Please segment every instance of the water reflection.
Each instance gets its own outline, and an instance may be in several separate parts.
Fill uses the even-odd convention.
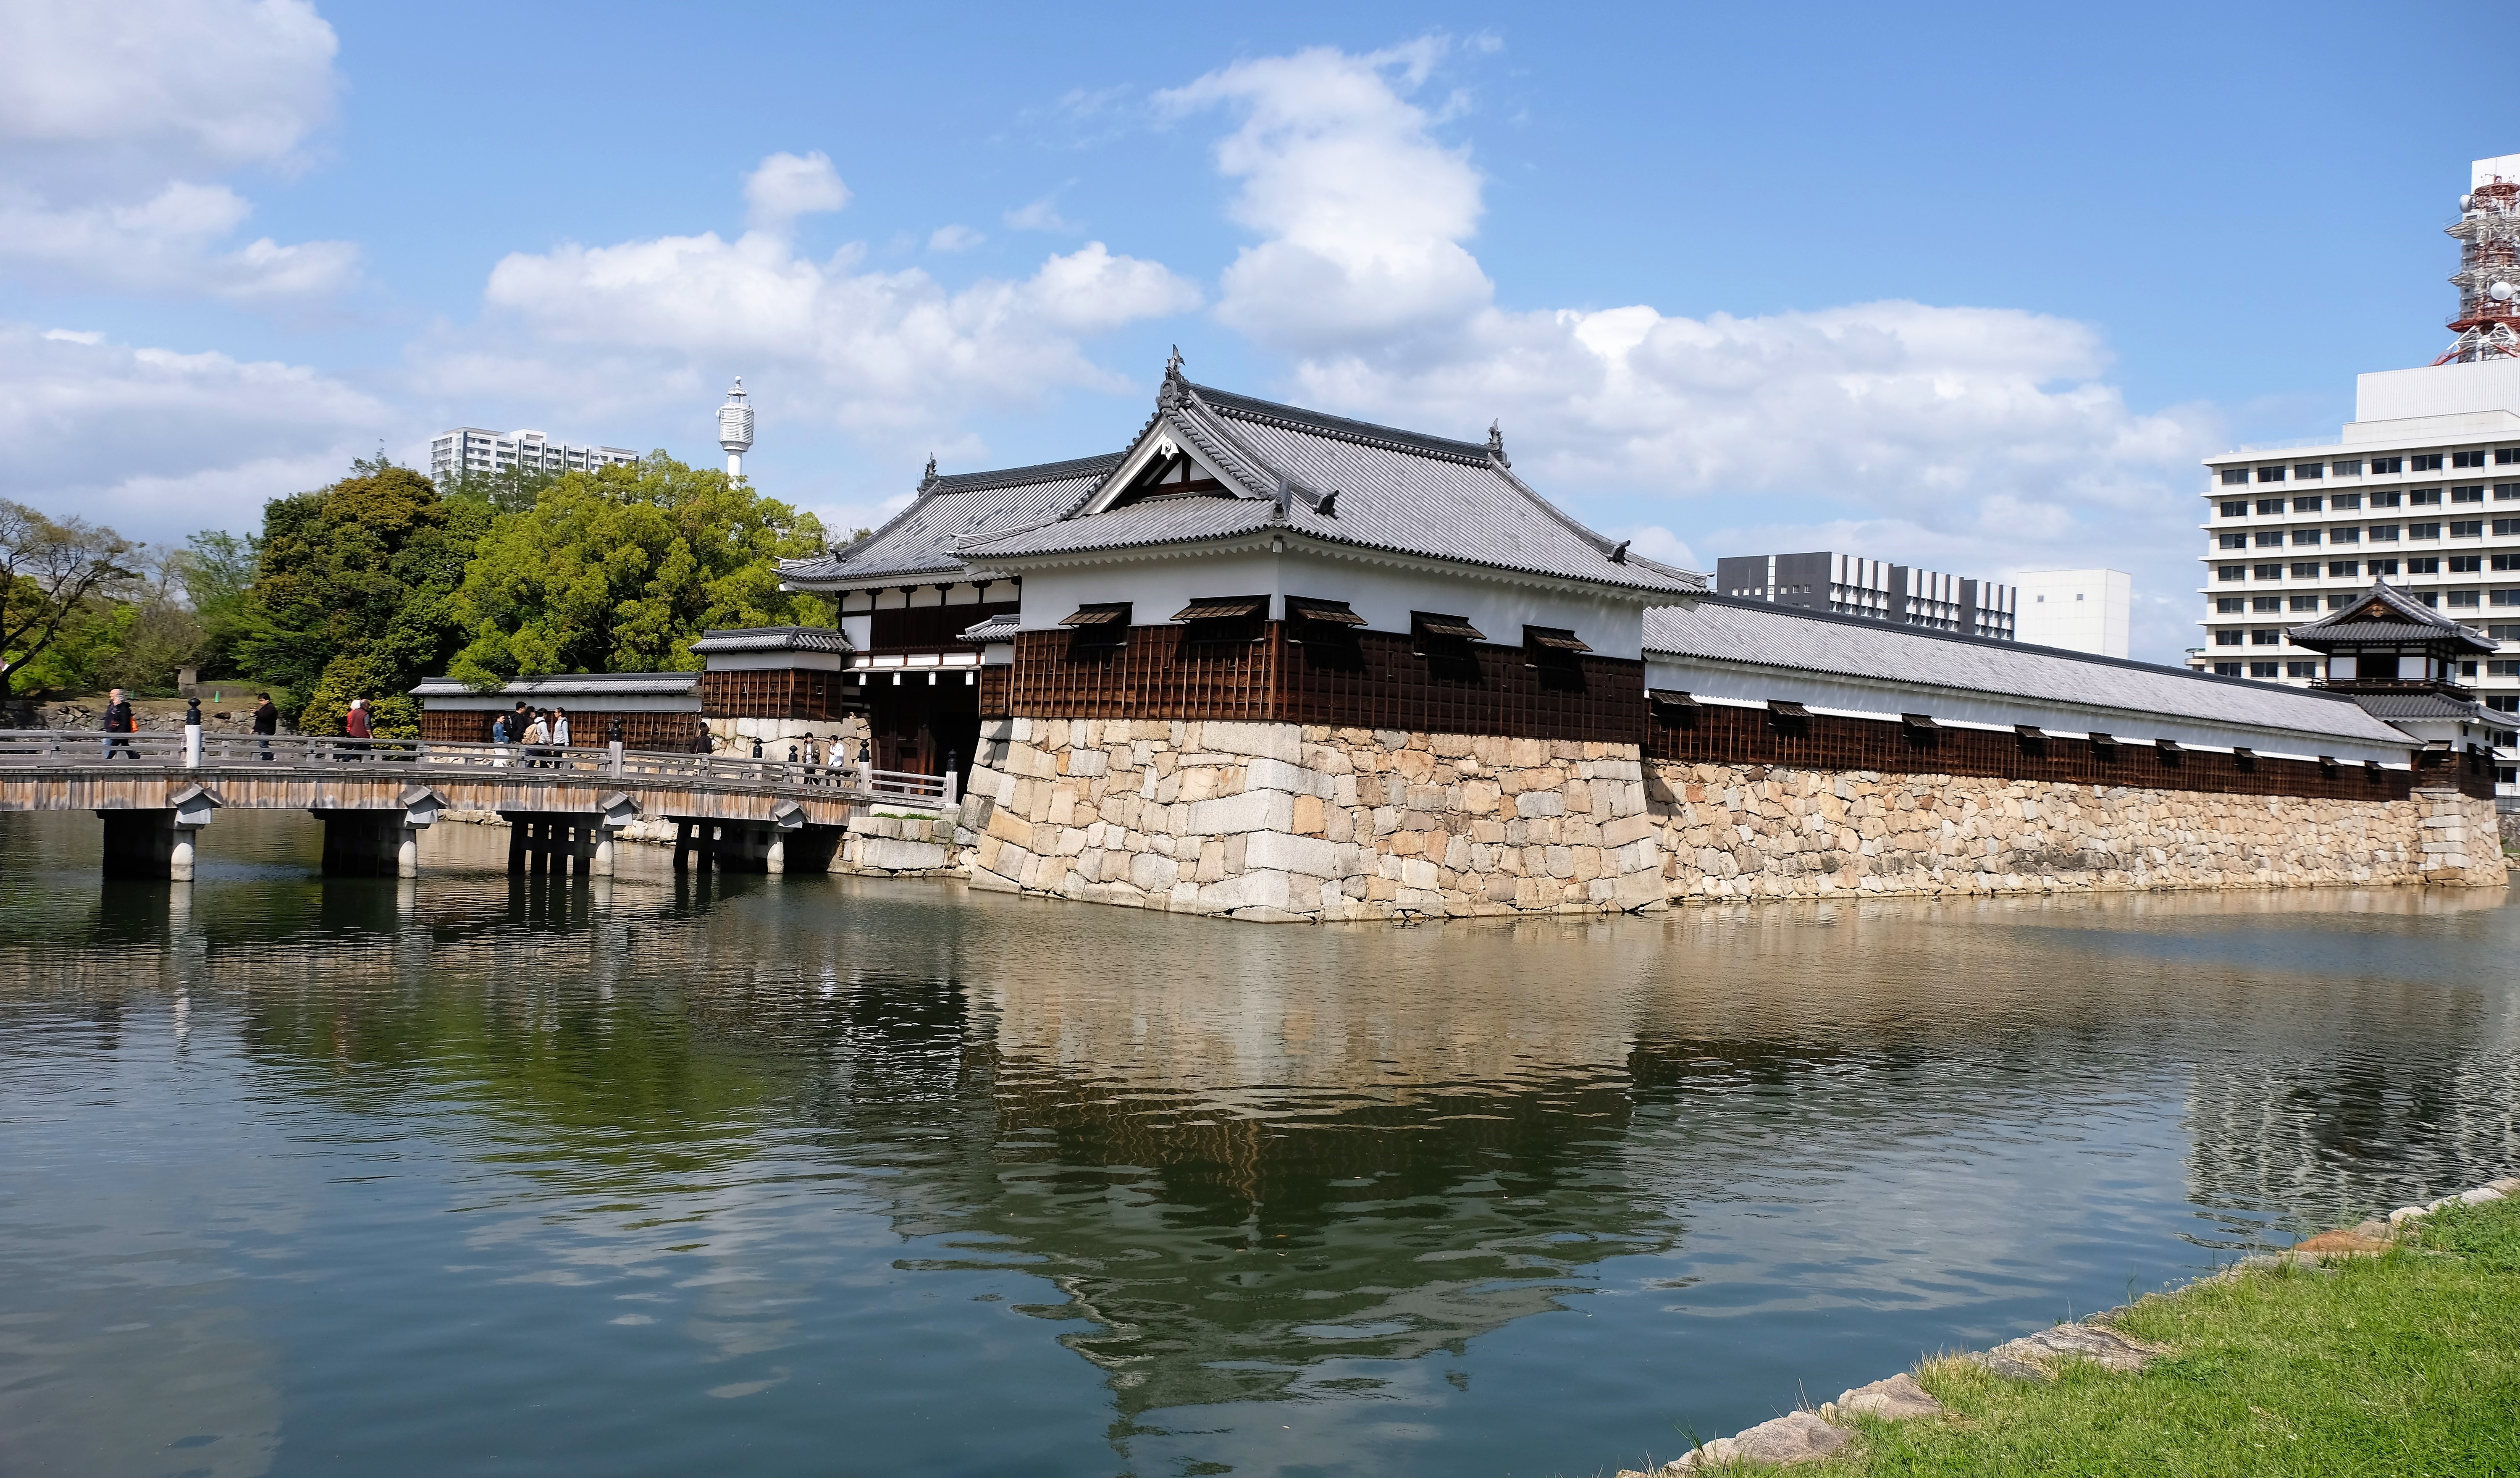
[[[840,1430],[866,1465],[1062,1472],[1585,1470],[1673,1449],[1676,1425],[1718,1431],[1948,1344],[2000,1336],[2268,1237],[2270,1225],[2387,1204],[2501,1172],[2517,1143],[2512,912],[2497,897],[2382,893],[1693,910],[1665,919],[1262,930],[893,884],[641,872],[613,879],[507,878],[498,835],[441,827],[423,879],[318,881],[296,832],[239,826],[194,885],[97,884],[75,828],[10,818],[0,894],[0,1150],[22,1166],[0,1215],[0,1465],[133,1473],[195,1466],[245,1473],[349,1458],[377,1472],[510,1457],[527,1466],[687,1472],[742,1449],[754,1471],[822,1470]]]

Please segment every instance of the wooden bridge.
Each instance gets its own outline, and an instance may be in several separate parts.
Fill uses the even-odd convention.
[[[0,731],[0,811],[95,811],[106,823],[105,869],[110,875],[192,878],[195,834],[226,809],[304,809],[325,824],[324,871],[344,875],[417,875],[419,831],[449,810],[494,811],[511,823],[510,871],[611,874],[615,833],[646,818],[676,825],[675,866],[774,873],[828,870],[850,817],[871,807],[934,812],[956,802],[955,779],[792,761],[588,747],[204,734],[110,735],[89,731]]]

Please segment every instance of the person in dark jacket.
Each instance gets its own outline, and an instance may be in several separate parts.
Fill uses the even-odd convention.
[[[258,703],[251,716],[252,732],[260,738],[260,760],[270,762],[273,757],[270,739],[278,734],[279,711],[268,693],[257,693]]]
[[[105,758],[118,757],[138,759],[128,737],[137,731],[133,707],[127,700],[123,690],[116,688],[110,691],[108,704],[104,712],[103,729],[108,737],[105,741]]]

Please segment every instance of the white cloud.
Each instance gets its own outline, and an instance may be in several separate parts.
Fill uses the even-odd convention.
[[[969,249],[983,243],[986,238],[979,232],[961,224],[950,224],[937,228],[930,236],[927,244],[929,249],[936,252],[953,253]]]
[[[1501,417],[1516,466],[1547,492],[1628,514],[1647,554],[1682,519],[1727,525],[1690,534],[1695,548],[1713,555],[1847,546],[1871,556],[1992,576],[2029,562],[2114,563],[2156,589],[2193,584],[2193,464],[2220,432],[2201,409],[2138,414],[2108,381],[2105,344],[2091,326],[2029,311],[1886,301],[1750,317],[1682,318],[1643,304],[1596,309],[1508,309],[1466,246],[1480,220],[1482,180],[1467,152],[1437,135],[1461,98],[1430,108],[1415,101],[1448,54],[1440,39],[1362,56],[1325,49],[1234,64],[1156,100],[1176,116],[1223,108],[1238,119],[1216,153],[1218,170],[1239,184],[1231,214],[1259,238],[1225,272],[1217,317],[1289,358],[1292,399],[1462,436]]]
[[[799,215],[841,211],[853,198],[825,154],[818,151],[804,157],[780,152],[769,156],[746,176],[743,187],[751,224],[759,230],[783,231]]]
[[[343,241],[284,245],[268,238],[229,245],[252,207],[232,189],[201,177],[240,166],[298,167],[307,136],[331,117],[338,83],[332,65],[337,43],[332,30],[304,0],[196,0],[178,3],[0,7],[0,258],[47,278],[78,286],[250,300],[301,297],[339,291],[354,277],[358,249]]]
[[[1054,195],[1040,198],[1026,204],[1005,212],[1001,220],[1009,229],[1065,235],[1076,234],[1081,228],[1060,216],[1056,207],[1056,200]]]
[[[462,348],[424,354],[419,373],[428,388],[449,397],[531,386],[545,400],[564,384],[585,384],[601,403],[619,403],[626,385],[652,407],[725,373],[742,373],[792,408],[902,452],[946,448],[975,411],[1034,404],[1058,387],[1118,388],[1125,383],[1089,360],[1084,340],[1133,322],[1187,311],[1201,302],[1198,289],[1154,262],[1114,254],[1100,241],[1049,258],[1019,282],[986,277],[956,290],[918,270],[869,270],[857,246],[819,259],[803,256],[783,233],[757,229],[730,241],[711,233],[509,255],[494,267],[485,290],[490,335],[519,339],[513,349],[469,336]]]
[[[0,494],[55,514],[79,514],[137,537],[171,540],[203,526],[255,527],[262,501],[318,486],[342,474],[351,456],[374,452],[377,438],[395,423],[391,412],[362,392],[305,367],[111,343],[99,333],[0,324],[0,442],[13,450],[0,473]]]
[[[1236,64],[1156,98],[1158,108],[1177,116],[1217,107],[1238,112],[1243,121],[1217,148],[1218,168],[1241,185],[1229,213],[1264,240],[1243,249],[1224,274],[1219,318],[1271,347],[1307,355],[1357,343],[1384,344],[1429,333],[1447,334],[1490,301],[1494,289],[1462,242],[1473,234],[1482,209],[1480,177],[1464,152],[1433,138],[1434,115],[1409,101],[1447,49],[1439,39],[1362,56],[1325,48]]]

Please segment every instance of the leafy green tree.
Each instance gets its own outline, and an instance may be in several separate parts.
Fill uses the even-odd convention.
[[[404,694],[422,676],[440,669],[462,643],[462,629],[450,610],[450,597],[463,582],[466,563],[496,515],[483,502],[443,500],[426,475],[381,459],[353,463],[352,474],[321,490],[267,503],[259,559],[245,605],[246,634],[234,649],[244,669],[287,692],[287,706],[302,710],[297,726],[306,733],[339,733],[338,714],[317,709],[314,699],[328,687],[378,702]]]
[[[244,677],[237,667],[238,649],[251,629],[248,618],[249,596],[259,559],[260,538],[222,531],[204,531],[189,536],[186,549],[177,555],[177,572],[202,639],[200,663],[203,677]]]
[[[821,599],[780,590],[775,560],[814,554],[823,544],[821,524],[716,470],[695,469],[657,452],[634,466],[568,472],[543,491],[530,510],[504,516],[480,545],[451,606],[471,639],[448,670],[469,685],[491,689],[514,677],[571,672],[691,670],[700,665],[688,647],[706,628],[788,623],[830,625],[833,612]]]
[[[128,593],[141,577],[133,565],[136,547],[112,530],[73,518],[59,520],[13,501],[0,498],[0,694],[80,685],[57,662],[49,675],[28,670],[66,633],[84,640],[96,638],[95,623],[109,616],[112,601]]]

